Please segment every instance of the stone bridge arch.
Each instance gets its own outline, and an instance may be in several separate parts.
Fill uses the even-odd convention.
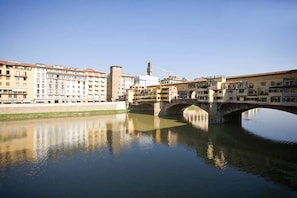
[[[186,108],[192,105],[195,105],[204,110],[207,112],[209,111],[209,104],[207,103],[198,103],[196,99],[176,99],[178,100],[173,100],[169,103],[167,102],[162,104],[161,106],[161,110],[160,114],[163,115],[181,115]],[[196,92],[192,93],[195,94],[195,93]]]
[[[287,112],[292,113],[297,115],[297,106],[269,105],[261,104],[239,103],[213,103],[199,102],[195,99],[180,99],[178,100],[174,100],[170,103],[162,103],[161,108],[160,115],[182,115],[183,111],[188,107],[192,105],[195,105],[208,112],[209,118],[209,123],[213,124],[214,123],[218,124],[228,122],[241,122],[241,118],[242,113],[248,110],[256,108],[268,108]]]
[[[232,121],[236,120],[241,121],[241,116],[243,112],[253,109],[258,108],[265,108],[283,111],[285,112],[292,113],[297,115],[297,107],[295,106],[273,105],[255,104],[241,103],[222,103],[218,110],[218,111],[222,112],[222,114],[224,117],[224,121]]]

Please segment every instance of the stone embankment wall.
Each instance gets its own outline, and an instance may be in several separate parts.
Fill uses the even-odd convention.
[[[69,112],[90,111],[109,111],[116,110],[114,111],[121,110],[126,110],[126,107],[125,102],[103,102],[101,103],[74,103],[52,104],[1,104],[0,107],[0,114],[7,114],[28,113],[37,113],[56,112]]]

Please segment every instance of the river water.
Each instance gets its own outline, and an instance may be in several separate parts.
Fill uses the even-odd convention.
[[[296,128],[297,116],[282,112],[263,109],[258,109],[243,113],[242,124],[208,125],[208,118],[206,113],[202,111],[188,111],[184,113],[184,117],[172,117],[162,118],[141,114],[130,114],[102,115],[87,117],[48,119],[42,119],[8,122],[0,122],[0,197],[7,197],[232,197],[297,197],[297,133]]]

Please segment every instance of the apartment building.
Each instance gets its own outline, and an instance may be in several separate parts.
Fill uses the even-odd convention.
[[[88,84],[86,91],[87,101],[90,102],[105,102],[107,98],[107,77],[106,73],[100,72],[98,72],[92,69],[86,69],[85,72],[87,76],[87,86]]]
[[[34,96],[35,102],[40,103],[58,103],[81,102],[85,102],[86,98],[86,81],[87,77],[85,71],[80,69],[53,65],[36,64],[34,70]]]
[[[34,100],[33,91],[34,78],[33,69],[33,64],[17,63],[8,61],[0,60],[0,104],[19,103],[30,103]]]
[[[127,74],[122,74],[121,77],[121,88],[120,93],[119,100],[124,101],[126,96],[126,90],[130,88],[131,86],[135,84],[135,79],[133,75]]]
[[[177,88],[179,93],[179,97],[184,98],[197,98],[198,101],[203,102],[234,102],[263,103],[275,104],[288,103],[286,104],[297,102],[297,70],[290,70],[288,71],[283,71],[249,75],[228,77],[220,76],[207,78],[185,83],[174,84]]]
[[[138,85],[134,85],[127,89],[127,94],[126,101],[127,105],[132,104],[136,105],[141,103],[158,102],[163,101],[167,102],[171,102],[173,99],[177,99],[178,97],[178,91],[176,87],[174,86],[161,86],[161,85],[146,87]]]
[[[92,102],[101,102],[106,101],[107,85],[106,73],[96,71],[91,69],[81,69],[62,66],[57,65],[35,64],[18,63],[0,60],[0,104],[32,103],[69,103]]]

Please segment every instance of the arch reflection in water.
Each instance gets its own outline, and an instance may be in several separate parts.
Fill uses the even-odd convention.
[[[184,118],[195,127],[200,129],[204,131],[208,131],[208,124],[209,126],[208,119],[208,113],[200,108],[196,110],[190,110],[186,109],[183,113]]]
[[[275,141],[287,143],[297,143],[297,135],[296,131],[297,115],[278,110],[269,109],[265,108],[257,108],[244,112],[242,115],[242,127],[251,133],[255,135]]]

